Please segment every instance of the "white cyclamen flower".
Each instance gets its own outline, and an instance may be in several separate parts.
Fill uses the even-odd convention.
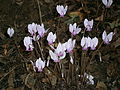
[[[35,63],[35,67],[36,67],[38,72],[42,72],[44,67],[45,67],[45,61],[42,61],[40,57],[38,60],[37,58],[37,61]]]
[[[90,47],[91,38],[89,37],[85,37],[83,36],[81,40],[81,45],[83,50],[88,50],[88,47]]]
[[[86,29],[86,31],[91,31],[93,26],[93,19],[90,21],[87,20],[89,19],[85,19],[84,21],[84,25]]]
[[[33,48],[32,38],[28,36],[29,37],[25,37],[24,40],[24,46],[26,47],[26,51],[32,51],[34,47]]]
[[[91,50],[95,50],[97,45],[98,45],[98,39],[95,37],[91,39],[90,37],[86,37],[82,36],[84,37],[81,39],[81,45],[83,50],[87,50],[89,47]]]
[[[60,42],[55,50],[55,53],[62,58],[64,58],[66,55],[65,51],[66,49],[65,44],[62,44]]]
[[[7,35],[8,33],[9,37],[12,37],[14,33],[14,29],[12,28],[8,28],[7,31]]]
[[[28,24],[28,32],[32,35],[30,36],[34,36],[35,35],[37,31],[36,26],[37,28],[37,24],[33,23],[32,24]]]
[[[66,14],[68,6],[65,6],[65,9],[63,5],[57,5],[56,9],[58,13],[59,13],[61,17],[64,17],[65,13]]]
[[[55,43],[56,38],[56,34],[54,34],[51,32],[50,32],[47,37],[48,44],[53,44],[54,41]]]
[[[86,83],[94,85],[94,79],[93,81],[94,77],[93,76],[86,73],[84,73],[84,77],[85,75],[86,77],[89,81]]]
[[[95,37],[91,39],[90,46],[91,50],[95,50],[97,45],[98,45],[98,38]]]
[[[111,32],[107,35],[106,31],[104,31],[102,35],[102,38],[105,44],[109,44],[110,40],[111,41],[114,34],[115,33]]]
[[[77,27],[77,24],[75,22],[72,26],[72,24],[69,25],[69,31],[70,31],[72,35],[74,35],[78,34],[81,30],[81,28]]]
[[[54,60],[54,62],[60,62],[60,60],[57,54],[55,53],[51,50],[49,50],[49,54],[52,60]]]
[[[45,31],[44,24],[40,24],[42,25],[37,25],[37,30],[40,37],[42,38],[47,31],[46,29]]]
[[[111,4],[112,6],[113,0],[102,0],[103,4],[107,7],[105,8],[110,8]]]
[[[60,62],[60,60],[65,58],[66,54],[65,49],[66,51],[65,44],[63,44],[59,43],[56,49],[54,49],[54,53],[52,50],[49,50],[49,54],[52,60],[54,60],[54,62]]]
[[[76,40],[72,40],[72,38],[70,38],[65,44],[66,49],[68,53],[74,52],[73,51],[74,46],[75,48],[75,44]]]

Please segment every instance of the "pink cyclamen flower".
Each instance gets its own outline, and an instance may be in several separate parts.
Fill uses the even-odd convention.
[[[102,3],[107,7],[105,8],[110,8],[111,4],[112,6],[113,0],[102,0]]]
[[[37,30],[40,37],[42,38],[47,31],[46,29],[45,31],[44,24],[40,24],[42,25],[37,25]]]
[[[73,51],[74,46],[75,48],[75,44],[76,40],[72,40],[72,38],[70,38],[65,44],[66,49],[68,53],[74,52]]]
[[[36,34],[37,30],[36,26],[37,28],[37,24],[33,23],[32,24],[28,24],[28,32],[32,35],[30,36],[34,36]]]
[[[47,40],[49,45],[53,44],[54,41],[55,43],[56,38],[56,34],[54,34],[51,32],[50,32],[47,37]]]
[[[63,5],[57,5],[56,9],[57,11],[60,15],[60,17],[64,17],[65,13],[66,14],[68,6],[65,6],[65,9]]]
[[[26,51],[32,51],[34,47],[33,46],[32,39],[33,38],[28,36],[24,38],[24,46],[26,47]]]
[[[44,67],[45,67],[45,61],[42,61],[40,57],[38,60],[37,58],[37,61],[35,63],[35,67],[36,67],[38,72],[42,72]]]
[[[8,28],[7,30],[7,34],[8,34],[10,38],[12,37],[14,33],[14,29],[12,28]]]
[[[72,24],[69,25],[69,30],[71,33],[71,34],[75,36],[77,34],[81,31],[81,28],[77,27],[77,24],[75,22],[72,26]]]
[[[91,39],[90,37],[86,37],[83,36],[82,40],[81,38],[81,45],[83,50],[88,50],[89,47],[91,50],[95,50],[97,45],[98,45],[98,39],[95,37]]]
[[[93,19],[90,21],[87,20],[89,19],[85,19],[84,21],[84,25],[86,29],[86,31],[91,31],[93,26]]]
[[[111,41],[114,34],[115,33],[111,32],[107,35],[106,31],[104,31],[102,35],[102,38],[105,44],[109,44],[110,40]]]

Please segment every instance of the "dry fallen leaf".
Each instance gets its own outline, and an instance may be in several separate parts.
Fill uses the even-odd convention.
[[[96,89],[97,90],[107,90],[107,87],[104,82],[97,82]]]
[[[80,17],[81,22],[82,21],[84,17],[84,13],[82,13],[79,11],[73,11],[75,12],[70,12],[69,15],[71,17]]]
[[[97,21],[103,21],[103,13],[102,15],[94,19]]]

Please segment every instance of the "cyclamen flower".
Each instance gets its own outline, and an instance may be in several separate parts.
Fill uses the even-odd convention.
[[[110,8],[111,4],[112,6],[113,0],[102,0],[102,3],[107,7],[105,8]]]
[[[85,75],[86,77],[89,81],[86,83],[94,85],[94,79],[93,81],[94,77],[93,76],[86,73],[84,73],[84,77]]]
[[[75,47],[75,44],[76,40],[72,40],[71,37],[65,44],[66,49],[68,53],[71,53],[72,52],[74,47]]]
[[[12,37],[14,33],[14,29],[12,28],[8,28],[7,30],[7,34],[8,34],[10,38]]]
[[[49,54],[52,60],[54,60],[54,62],[60,62],[60,60],[57,54],[55,53],[51,50],[49,50]]]
[[[54,52],[51,50],[49,50],[49,53],[52,60],[54,60],[54,62],[60,62],[60,60],[65,58],[66,54],[65,49],[66,51],[65,44],[63,44],[59,43],[57,47],[54,51]]]
[[[33,48],[32,38],[28,36],[29,37],[25,37],[24,40],[24,46],[26,47],[26,51],[32,51],[34,47]]]
[[[55,52],[58,56],[63,57],[65,57],[66,56],[65,49],[66,51],[65,44],[62,44],[60,42],[55,50]]]
[[[91,31],[93,26],[93,19],[90,21],[87,20],[89,19],[85,19],[84,21],[84,25],[86,29],[86,31]]]
[[[90,46],[91,50],[95,50],[97,45],[98,45],[98,39],[95,37],[91,39]]]
[[[37,30],[36,26],[37,28],[37,24],[33,23],[32,24],[28,24],[28,32],[32,35],[30,36],[34,36],[36,34]]]
[[[47,31],[46,29],[45,31],[44,24],[40,24],[42,25],[37,25],[37,30],[40,37],[42,38]]]
[[[90,48],[90,44],[91,38],[90,37],[86,37],[83,36],[82,40],[81,38],[81,45],[83,50],[87,50],[88,48],[89,46]]]
[[[102,35],[102,38],[105,44],[109,44],[110,40],[111,41],[114,34],[115,33],[111,32],[107,35],[106,31],[104,31]]]
[[[68,6],[64,6],[66,7],[64,9],[63,5],[57,5],[56,9],[57,11],[60,15],[60,17],[64,17],[65,13],[66,14]]]
[[[47,37],[47,40],[49,45],[53,44],[54,41],[55,43],[56,38],[56,34],[54,34],[51,32],[50,32]]]
[[[77,34],[81,31],[81,28],[77,27],[77,24],[75,22],[72,26],[72,24],[69,25],[69,30],[71,33],[71,34],[75,36]]]
[[[37,61],[35,63],[35,67],[36,67],[38,72],[42,72],[44,67],[45,67],[45,61],[42,61],[40,57],[38,60],[37,58]]]
[[[97,45],[98,45],[98,39],[95,37],[91,39],[90,37],[86,37],[83,36],[82,40],[81,38],[81,45],[83,50],[88,50],[89,46],[91,50],[95,50]]]

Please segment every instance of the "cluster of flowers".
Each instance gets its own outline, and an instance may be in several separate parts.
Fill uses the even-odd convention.
[[[51,50],[49,50],[49,54],[51,58],[54,62],[60,62],[60,60],[65,58],[67,52],[68,53],[70,54],[73,53],[73,50],[75,46],[76,40],[72,40],[72,38],[70,38],[67,42],[63,43],[61,43],[59,42],[57,47],[53,47],[55,46],[53,45],[57,37],[55,33],[54,35],[53,32],[49,32],[49,35],[48,33],[47,39],[48,43],[51,48]],[[23,43],[24,41],[24,46],[26,47],[26,51],[32,51],[34,49],[33,42],[33,41],[37,41],[41,38],[44,37],[44,34],[47,33],[48,30],[45,30],[44,25],[45,24],[38,25],[40,24],[31,23],[33,24],[28,24],[28,32],[29,32],[31,36],[24,37]],[[92,38],[88,37],[90,36],[86,37],[83,36],[81,40],[81,46],[83,50],[88,50],[89,47],[91,50],[95,50],[98,44],[98,38],[96,37]],[[79,34],[79,33],[81,30],[82,29],[78,27],[76,23],[72,24],[74,25],[70,24],[69,26],[69,30],[71,34],[71,35],[75,36],[75,35]],[[106,31],[104,31],[102,35],[102,38],[105,44],[109,44],[112,39],[112,38],[114,34],[115,33],[111,32],[107,35]],[[41,60],[41,58],[39,58],[35,63],[35,65],[33,64],[34,67],[37,67],[38,71],[41,72],[45,66],[45,61]],[[57,5],[56,9],[57,11],[60,15],[60,17],[64,17],[64,16],[66,13],[68,6],[65,7],[61,5]],[[85,30],[88,31],[92,31],[93,25],[93,20],[89,21],[90,20],[86,19],[84,21]],[[110,7],[113,1],[111,0],[102,0],[103,3],[107,8]],[[14,29],[12,28],[8,28],[7,32],[10,37],[12,37],[14,33]],[[73,59],[71,55],[70,57],[70,61],[73,65]]]

